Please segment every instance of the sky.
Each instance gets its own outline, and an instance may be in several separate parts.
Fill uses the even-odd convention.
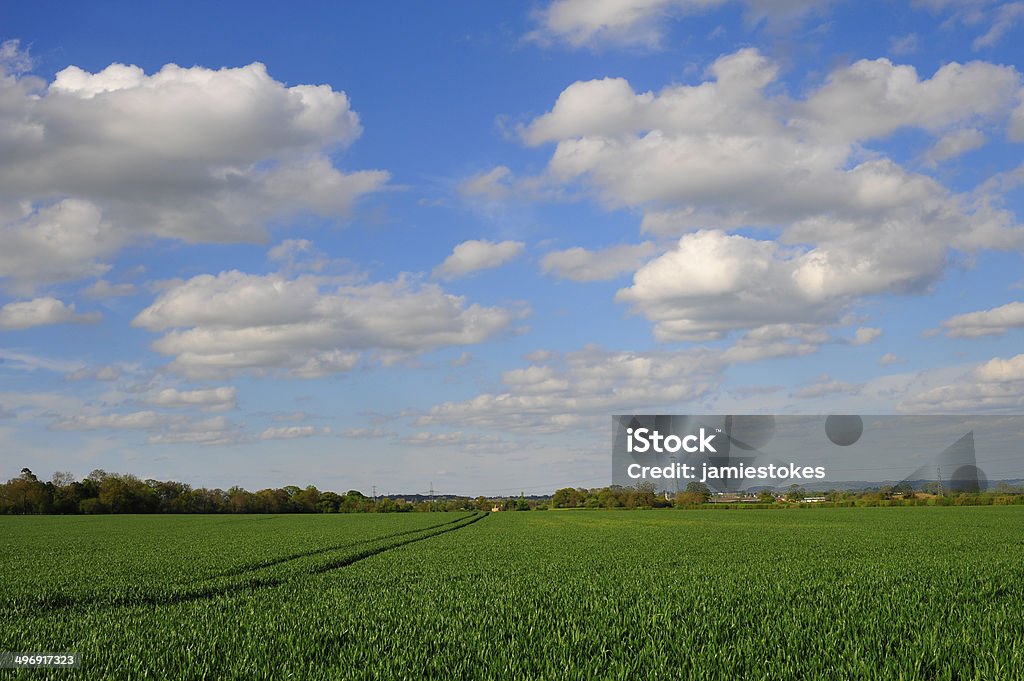
[[[81,477],[96,468],[205,486],[258,488],[291,484],[392,493],[529,494],[609,484],[612,414],[1014,414],[1024,410],[1024,62],[1024,2],[993,0],[544,0],[530,3],[422,2],[357,3],[4,3],[0,19],[0,479],[28,467],[43,478],[60,469]]]

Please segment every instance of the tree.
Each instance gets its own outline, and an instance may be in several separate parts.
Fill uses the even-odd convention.
[[[699,496],[701,500],[701,503],[707,502],[711,497],[711,490],[706,484],[696,481],[692,481],[687,484],[685,491],[690,494]]]
[[[796,484],[791,484],[785,495],[785,499],[789,501],[802,501],[805,497],[805,493],[803,488]]]
[[[552,508],[572,508],[577,506],[579,501],[576,489],[572,488],[561,488],[556,491],[552,497],[551,502]]]

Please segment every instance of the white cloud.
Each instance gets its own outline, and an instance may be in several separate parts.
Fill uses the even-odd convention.
[[[539,26],[527,37],[542,43],[560,41],[576,48],[606,44],[655,48],[660,46],[668,20],[680,15],[701,13],[727,4],[728,0],[555,0],[535,15]],[[743,0],[747,21],[754,25],[763,19],[778,20],[790,20],[802,16],[813,8],[827,4],[822,0]]]
[[[895,65],[885,59],[862,61],[834,71],[802,100],[787,97],[773,87],[779,66],[752,48],[720,57],[710,68],[707,83],[668,86],[660,92],[635,92],[626,80],[610,78],[574,83],[563,91],[551,110],[520,129],[526,144],[556,143],[547,171],[548,182],[581,185],[609,207],[627,206],[643,211],[643,230],[680,238],[676,246],[638,268],[632,284],[617,295],[654,323],[655,338],[663,342],[718,339],[731,331],[775,324],[834,324],[866,295],[926,293],[950,263],[950,250],[1016,249],[1024,245],[1024,229],[1000,203],[1002,189],[989,182],[970,194],[954,194],[935,179],[909,172],[881,153],[865,153],[863,143],[911,126],[945,138],[934,153],[941,156],[977,143],[976,126],[1006,122],[1022,90],[1016,69],[979,62],[943,65],[931,78],[920,78],[912,67]],[[773,240],[727,234],[727,230],[752,227],[770,228],[779,235]]]
[[[977,50],[995,46],[1014,28],[1024,19],[1024,2],[1010,2],[1000,6],[988,31],[975,39],[972,43],[972,49]]]
[[[926,152],[925,160],[928,165],[934,166],[941,162],[981,147],[987,142],[986,136],[976,129],[966,128],[948,133],[939,139],[933,147]]]
[[[201,275],[171,286],[135,318],[133,325],[165,334],[152,345],[160,353],[175,357],[172,366],[192,376],[217,375],[243,370],[263,371],[277,369],[297,377],[315,377],[350,370],[365,352],[374,351],[408,357],[442,347],[478,344],[507,329],[515,315],[502,308],[467,305],[464,298],[447,294],[436,284],[416,284],[406,277],[367,285],[338,285],[325,278],[309,275],[287,278],[279,274],[253,275],[231,271],[213,275]]]
[[[149,445],[172,444],[197,444],[203,446],[214,446],[240,443],[247,440],[240,427],[234,424],[222,415],[202,420],[175,419],[160,432],[149,435],[146,441]]]
[[[651,241],[638,244],[624,244],[597,250],[589,250],[579,247],[547,253],[541,261],[541,269],[546,274],[579,282],[602,281],[612,280],[628,272],[635,270],[656,252],[656,247]]]
[[[40,369],[47,371],[66,373],[72,372],[81,368],[80,363],[37,356],[32,354],[4,349],[0,349],[0,363],[6,368],[12,368],[20,370],[33,371]]]
[[[858,394],[863,388],[865,384],[856,384],[835,380],[827,374],[823,374],[814,381],[791,393],[792,397],[807,399],[816,399],[830,395],[843,394]]]
[[[890,366],[890,365],[906,363],[908,360],[904,357],[899,356],[892,353],[885,353],[879,360],[879,365],[884,366]]]
[[[99,313],[76,314],[74,304],[67,304],[55,298],[48,296],[27,301],[11,302],[0,307],[0,330],[25,329],[35,327],[69,322],[84,323],[94,323],[100,320]]]
[[[1002,334],[1013,328],[1024,328],[1024,302],[1012,302],[1001,306],[987,310],[958,315],[940,322],[946,335],[951,338],[970,338]]]
[[[455,246],[452,252],[443,263],[434,269],[434,276],[444,279],[451,279],[467,275],[474,272],[499,266],[516,258],[521,254],[525,246],[522,242],[511,241],[493,242],[482,240],[468,240]]]
[[[895,55],[902,55],[911,54],[919,50],[920,44],[919,36],[915,33],[911,33],[903,36],[894,36],[889,39],[889,51]]]
[[[82,291],[82,295],[88,298],[95,299],[108,299],[118,297],[123,297],[132,295],[137,291],[137,287],[133,284],[129,283],[112,283],[104,279],[100,279]]]
[[[452,425],[516,431],[555,432],[594,422],[613,413],[671,408],[704,397],[717,388],[723,365],[717,353],[709,350],[694,350],[675,352],[615,352],[589,346],[583,349],[560,356],[551,355],[540,363],[502,373],[504,392],[484,393],[464,402],[446,402],[435,406],[419,416],[416,422],[419,426]]]
[[[96,367],[83,367],[74,371],[65,374],[64,378],[69,381],[94,380],[108,382],[117,380],[121,375],[121,369],[112,365],[104,365]]]
[[[913,126],[934,132],[955,124],[1006,116],[1020,88],[1021,76],[1013,67],[996,65],[978,61],[962,64],[954,62],[940,67],[930,79],[920,79],[914,66],[893,64],[889,59],[861,60],[849,66],[832,72],[824,85],[812,94],[805,103],[806,111],[818,125],[828,129],[821,134],[840,134],[847,138],[860,140],[883,137],[901,128]]]
[[[497,200],[508,196],[511,190],[509,184],[511,177],[511,170],[505,166],[498,166],[489,171],[475,175],[460,184],[458,188],[460,195],[472,197],[478,196],[492,200]]]
[[[10,39],[0,43],[0,74],[11,74],[18,75],[30,71],[33,66],[33,60],[28,53],[20,48],[20,40],[16,39]]]
[[[820,345],[834,340],[818,324],[772,324],[761,326],[747,332],[722,354],[722,359],[729,363],[753,362],[771,358],[801,356],[816,352]]]
[[[882,330],[877,328],[869,327],[861,327],[856,329],[854,337],[850,342],[854,345],[863,345],[871,343],[882,335]]]
[[[908,398],[899,403],[898,408],[901,412],[914,413],[1002,412],[1016,412],[1024,407],[1024,353],[1010,358],[995,358],[978,366],[954,382],[929,389]]]
[[[353,439],[375,439],[393,436],[392,432],[379,428],[347,428],[342,431],[341,435],[346,438]]]
[[[16,287],[25,288],[35,282],[57,282],[101,275],[110,268],[99,261],[110,256],[122,246],[126,239],[125,235],[104,219],[99,208],[91,202],[77,199],[66,199],[57,203],[25,212],[17,218],[0,225],[0,277],[12,281]]]
[[[164,417],[152,411],[139,411],[135,412],[86,415],[81,415],[63,419],[54,423],[52,427],[59,430],[146,430],[155,428],[165,421]]]
[[[995,358],[978,367],[974,372],[978,380],[1001,383],[1019,381],[1024,381],[1024,353],[1008,359]]]
[[[317,429],[312,426],[284,426],[282,427],[268,427],[259,435],[260,440],[291,439],[310,437],[317,434]]]
[[[166,407],[184,408],[199,407],[206,411],[219,411],[235,409],[237,393],[235,386],[225,386],[216,388],[182,391],[172,388],[163,389],[146,397],[145,402],[149,404]]]
[[[409,446],[422,446],[426,447],[443,446],[451,445],[460,443],[464,437],[462,432],[439,433],[419,432],[412,435],[401,438],[401,444]]]
[[[635,273],[632,286],[620,290],[615,298],[632,305],[654,323],[654,336],[660,342],[717,340],[730,331],[778,324],[834,323],[842,315],[848,299],[842,295],[826,295],[815,277],[807,276],[815,261],[807,254],[788,250],[773,241],[765,241],[714,231],[703,231],[681,237],[676,249],[650,261]]]
[[[51,83],[7,71],[0,81],[0,195],[0,276],[26,285],[101,275],[107,267],[102,262],[127,242],[151,235],[193,242],[261,241],[268,225],[308,212],[332,219],[346,216],[358,196],[381,188],[389,176],[383,171],[341,172],[327,155],[348,145],[362,133],[357,114],[351,110],[347,96],[324,85],[286,85],[272,78],[261,63],[235,68],[184,68],[170,64],[149,76],[136,66],[114,64],[94,74],[71,65],[58,73]]]

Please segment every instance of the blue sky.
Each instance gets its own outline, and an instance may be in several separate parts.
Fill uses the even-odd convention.
[[[825,2],[818,0],[557,0],[532,3],[335,3],[298,9],[271,3],[198,3],[143,9],[136,3],[12,3],[0,8],[0,448],[0,476],[98,468],[196,484],[246,487],[314,483],[322,488],[495,494],[607,484],[611,413],[1019,413],[1024,405],[1024,268],[1022,3],[989,1]]]

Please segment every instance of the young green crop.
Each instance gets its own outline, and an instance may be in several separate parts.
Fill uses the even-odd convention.
[[[783,511],[605,512],[371,516],[52,518],[2,518],[0,650],[75,650],[83,655],[79,678],[309,678],[314,679],[389,678],[942,679],[1008,679],[1024,677],[1024,546],[1020,537],[1024,507],[787,510]]]

